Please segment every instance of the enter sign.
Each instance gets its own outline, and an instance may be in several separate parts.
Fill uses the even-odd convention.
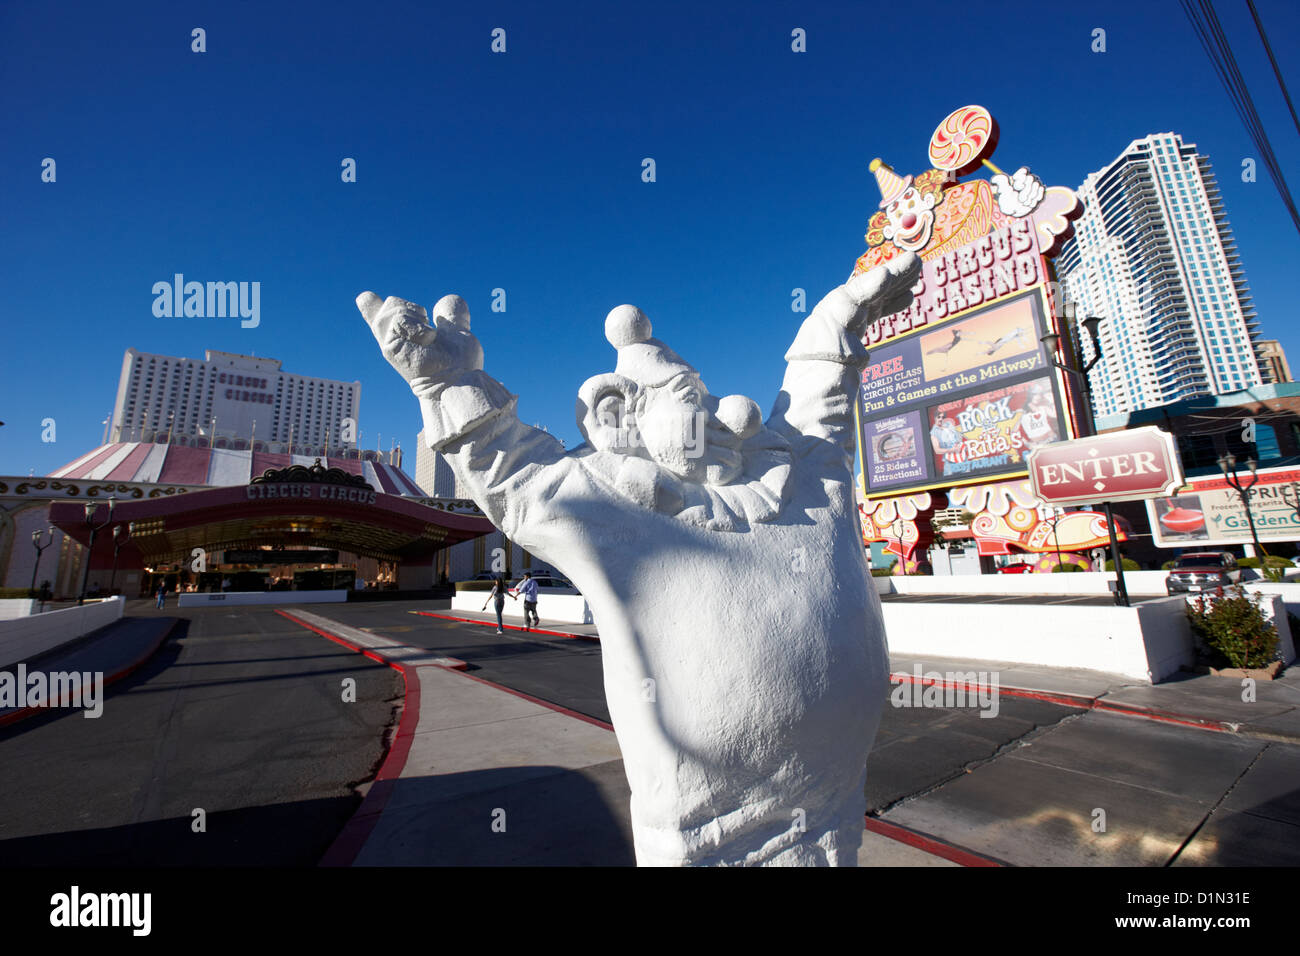
[[[1149,426],[1041,446],[1028,453],[1026,460],[1034,493],[1045,503],[1059,505],[1140,500],[1169,496],[1185,483],[1173,436],[1158,428]]]

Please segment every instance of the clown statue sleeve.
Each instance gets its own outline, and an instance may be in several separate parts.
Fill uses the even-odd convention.
[[[911,289],[920,274],[921,262],[909,252],[854,278],[827,294],[803,323],[785,357],[787,368],[781,391],[767,424],[785,436],[796,447],[808,451],[828,444],[843,454],[851,464],[854,444],[854,407],[861,371],[870,360],[861,339],[868,324],[883,315],[893,314],[911,304]]]
[[[458,373],[453,380],[423,393],[416,391],[422,411],[426,444],[446,457],[458,479],[491,522],[515,540],[526,525],[542,519],[545,506],[573,466],[561,442],[548,433],[524,424],[516,416],[516,397],[481,370]]]

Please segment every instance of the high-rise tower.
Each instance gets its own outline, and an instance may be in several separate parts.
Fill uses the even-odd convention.
[[[1102,416],[1173,402],[1196,395],[1235,392],[1261,383],[1257,321],[1222,199],[1208,159],[1174,133],[1160,133],[1132,142],[1111,164],[1088,176],[1078,192],[1086,210],[1056,263],[1067,301],[1074,301],[1078,318],[1094,314],[1104,319],[1100,331],[1103,358],[1090,375],[1095,412]]]

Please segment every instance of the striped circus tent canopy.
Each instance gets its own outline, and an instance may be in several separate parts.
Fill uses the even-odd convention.
[[[117,442],[99,446],[50,474],[48,478],[219,487],[245,485],[269,469],[281,469],[291,465],[313,466],[318,459],[324,468],[338,468],[345,472],[362,477],[374,490],[391,495],[425,497],[425,493],[399,468],[384,460],[384,453],[375,451],[360,452],[358,457],[330,457],[263,450],[266,446],[258,441],[256,451],[247,447],[211,448],[178,443]]]

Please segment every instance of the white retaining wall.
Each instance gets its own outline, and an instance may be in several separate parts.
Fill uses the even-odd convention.
[[[910,575],[872,578],[876,583],[877,593],[916,594],[984,594],[1037,595],[1108,594],[1116,578],[1115,572],[1078,572],[1074,573],[1043,573],[931,576]],[[1129,571],[1124,575],[1129,594],[1146,596],[1166,594],[1165,583],[1167,571]]]
[[[36,612],[38,601],[31,599],[0,599],[0,620],[11,620],[28,616]]]
[[[310,591],[232,592],[201,592],[183,593],[179,595],[178,607],[197,607],[247,605],[282,605],[328,603],[343,603],[347,601],[347,590]]]
[[[83,605],[15,619],[0,621],[0,667],[5,667],[34,658],[80,638],[99,628],[119,620],[123,616],[124,598],[117,597],[96,601],[88,601]]]
[[[891,653],[913,656],[934,656],[976,661],[996,661],[1099,671],[1124,676],[1139,682],[1157,682],[1194,661],[1194,640],[1180,598],[1166,598],[1132,607],[1071,605],[915,603],[883,602],[883,613]]]
[[[922,576],[917,575],[872,577],[878,594],[981,594],[1036,595],[1107,594],[1116,580],[1115,572],[1077,572],[1073,573],[1048,573]],[[1163,596],[1167,594],[1165,584],[1169,572],[1161,571],[1129,571],[1125,573],[1126,588],[1131,596]],[[1271,584],[1258,579],[1241,582],[1251,589],[1262,587],[1282,589],[1271,593],[1294,595],[1288,602],[1300,604],[1300,583]]]
[[[561,623],[592,624],[593,619],[585,598],[580,595],[554,594],[539,592],[537,612],[542,627],[547,621]],[[458,591],[452,599],[451,610],[482,612],[490,591]],[[507,598],[502,617],[523,620],[523,598],[513,601]],[[490,602],[486,610],[491,613],[493,608]]]
[[[1185,615],[1187,597],[1178,596],[1146,601],[1133,607],[1044,604],[935,603],[883,602],[883,611],[890,651],[901,655],[945,657],[973,661],[993,661],[1101,671],[1143,682],[1159,682],[1195,661],[1195,638]],[[1289,664],[1297,657],[1282,595],[1265,593],[1263,610],[1278,629],[1280,659]],[[1293,588],[1286,584],[1260,587]]]

